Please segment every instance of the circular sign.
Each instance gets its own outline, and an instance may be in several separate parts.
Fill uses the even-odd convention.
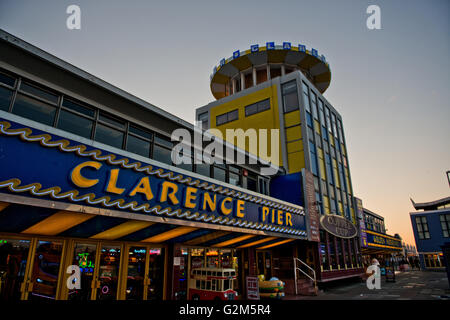
[[[354,238],[357,234],[357,228],[350,221],[343,217],[336,215],[325,215],[321,217],[320,222],[321,226],[328,232],[338,237],[343,238]]]

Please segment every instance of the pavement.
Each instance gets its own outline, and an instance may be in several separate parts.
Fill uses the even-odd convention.
[[[450,294],[449,283],[446,272],[416,271],[409,271],[405,272],[396,272],[396,282],[386,282],[384,276],[382,276],[381,283],[381,289],[376,289],[370,290],[367,288],[366,281],[358,278],[352,279],[335,281],[327,284],[320,289],[317,296],[286,296],[283,300],[450,300]]]

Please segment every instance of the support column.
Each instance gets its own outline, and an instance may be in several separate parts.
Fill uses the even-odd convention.
[[[329,236],[328,232],[325,231],[325,239],[327,250],[327,256],[330,269],[329,267],[329,269],[332,270],[332,264],[330,252],[330,245]]]
[[[283,65],[281,65],[281,76],[284,76],[285,74],[285,66]]]
[[[236,92],[236,79],[232,79],[232,94],[235,94]]]
[[[334,241],[333,241],[334,246],[334,250],[336,258],[336,262],[338,270],[340,270],[340,263],[339,254],[337,248],[338,250],[337,245],[337,238],[338,237],[334,236]]]
[[[245,89],[245,77],[244,73],[240,72],[241,84],[241,91]]]
[[[347,268],[348,263],[347,258],[346,251],[347,251],[344,244],[344,239],[342,238],[339,240],[341,241],[342,255],[345,267],[346,270]]]
[[[252,67],[252,74],[253,82],[253,86],[256,86],[257,82],[257,77],[256,68],[254,67]]]
[[[266,67],[267,76],[267,80],[270,80],[271,79],[270,70],[270,66],[268,63]]]

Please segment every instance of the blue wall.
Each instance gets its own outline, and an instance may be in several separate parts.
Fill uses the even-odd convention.
[[[302,177],[301,172],[274,177],[276,178],[271,179],[270,186],[270,196],[287,202],[299,205],[304,207],[304,201],[302,183]]]
[[[418,250],[422,267],[424,267],[423,255],[420,254],[420,252],[442,252],[441,246],[446,242],[450,241],[450,237],[444,238],[442,229],[440,221],[440,214],[450,214],[450,209],[444,209],[446,210],[431,211],[427,211],[416,213],[410,215],[416,244],[417,252]],[[430,239],[419,239],[415,217],[421,217],[426,216],[429,231],[430,235]]]

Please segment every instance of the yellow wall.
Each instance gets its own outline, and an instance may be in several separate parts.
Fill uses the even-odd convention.
[[[279,118],[278,103],[277,86],[273,84],[273,86],[262,89],[214,107],[210,109],[210,120],[211,128],[216,128],[220,130],[224,139],[233,144],[237,144],[237,141],[228,141],[226,138],[226,129],[236,129],[240,128],[244,130],[251,129],[267,129],[268,133],[268,151],[270,155],[271,148],[270,129],[280,129],[279,126],[280,121]],[[268,98],[270,98],[271,109],[245,117],[245,108],[244,107]],[[239,116],[237,120],[216,127],[216,117],[220,115],[236,109],[238,109]],[[278,142],[279,154],[279,158],[277,162],[274,162],[275,165],[282,166],[281,141]],[[249,152],[248,142],[247,140],[245,150]],[[281,131],[280,133],[280,140],[281,138]]]

